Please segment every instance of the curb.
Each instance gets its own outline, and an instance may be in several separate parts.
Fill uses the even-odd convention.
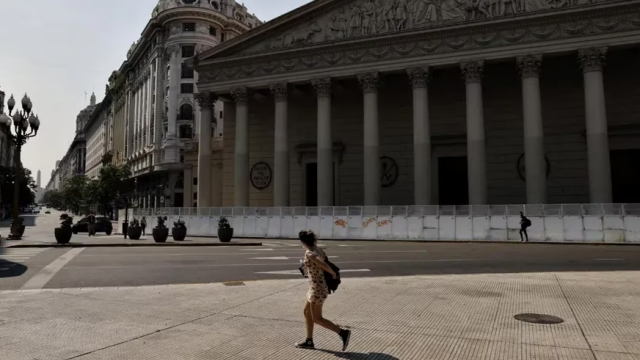
[[[43,244],[25,244],[7,245],[6,248],[78,248],[82,247],[85,248],[108,247],[158,247],[169,246],[173,247],[177,246],[186,247],[193,247],[197,246],[204,247],[235,247],[258,246],[262,246],[262,243],[258,242],[252,243],[184,243],[172,242],[170,243],[122,243],[120,244],[116,243],[94,244],[79,243],[59,244],[55,243]]]
[[[640,242],[594,242],[578,241],[556,242],[534,241],[522,242],[518,240],[431,240],[417,239],[413,240],[405,239],[324,239],[320,238],[319,240],[324,243],[329,242],[382,242],[407,243],[426,243],[437,244],[441,243],[446,244],[494,244],[517,245],[582,245],[586,246],[590,245],[595,246],[640,246]],[[241,237],[237,239],[260,240],[271,240],[294,241],[298,241],[297,239],[287,238],[270,238],[248,237]],[[208,238],[203,236],[189,236],[192,238]]]

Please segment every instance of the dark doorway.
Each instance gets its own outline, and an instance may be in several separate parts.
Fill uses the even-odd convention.
[[[184,206],[184,198],[183,193],[175,193],[174,196],[174,203],[173,207],[177,207],[179,208]]]
[[[317,163],[306,163],[306,206],[310,207],[314,207],[318,205],[317,198],[318,197],[317,190]]]
[[[614,150],[610,151],[612,190],[612,201],[615,203],[640,203],[640,149],[632,149],[628,150]]]
[[[439,200],[439,205],[468,205],[469,201],[468,190],[468,180],[467,157],[442,157],[438,158],[438,178]]]
[[[318,197],[317,188],[318,184],[317,179],[318,174],[317,171],[317,163],[307,163],[305,167],[306,173],[306,207],[313,207],[318,206]],[[337,205],[336,193],[335,178],[335,167],[336,165],[334,161],[333,166],[333,172],[332,176],[333,186],[333,202]]]

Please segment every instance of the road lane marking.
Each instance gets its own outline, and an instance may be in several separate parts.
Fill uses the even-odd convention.
[[[296,259],[300,259],[300,257],[290,257],[280,256],[278,257],[265,257],[249,258],[252,260],[283,260]],[[338,256],[331,256],[332,260],[334,258],[338,258]]]
[[[240,249],[243,251],[272,251],[275,249],[269,248],[266,248],[262,249]]]
[[[162,256],[200,256],[204,257],[209,256],[221,256],[240,255],[244,256],[248,255],[253,251],[274,251],[274,249],[255,249],[251,250],[247,249],[242,250],[246,252],[238,253],[204,253],[200,252],[196,253],[156,253],[142,254],[120,253],[90,254],[83,255],[83,258],[90,257],[107,257],[111,256],[124,257],[130,256],[134,257],[147,256],[151,256],[155,257]],[[431,253],[431,251],[424,250],[408,251],[395,251],[340,251],[339,254],[354,254],[377,253],[407,253],[411,254],[424,253]],[[303,255],[305,251],[298,249],[278,249],[278,253],[287,252],[298,252]],[[330,256],[331,259],[336,256]]]
[[[278,271],[258,272],[254,272],[257,274],[281,275],[296,275],[300,276],[301,272],[298,270],[286,270],[282,271]],[[339,273],[354,272],[369,272],[372,270],[368,269],[344,269],[339,271],[341,272]]]
[[[22,263],[30,258],[39,254],[48,249],[30,249],[26,248],[22,249],[18,248],[19,249],[13,249],[9,248],[5,249],[6,253],[0,256],[0,264],[5,265],[4,262],[11,262]]]
[[[20,288],[23,290],[38,290],[43,288],[59,271],[75,257],[82,252],[86,248],[74,248],[59,257],[40,271],[39,273],[34,276],[26,283]]]
[[[177,264],[166,263],[161,265],[128,265],[124,264],[118,265],[113,265],[97,266],[93,265],[85,266],[69,266],[64,269],[83,269],[87,270],[108,269],[119,269],[121,270],[133,268],[181,268],[204,267],[234,267],[267,266],[282,266],[286,265],[299,266],[299,262],[294,263],[267,263],[221,264]],[[372,261],[368,260],[364,261],[352,261],[334,262],[334,264],[349,264],[362,263],[366,264],[385,263],[431,263],[454,262],[468,262],[487,261],[496,262],[499,260],[493,259],[433,259],[431,260],[394,260]]]
[[[595,259],[595,261],[624,261],[624,259]]]

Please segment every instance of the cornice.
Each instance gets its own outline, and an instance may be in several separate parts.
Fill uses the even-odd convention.
[[[234,18],[230,18],[223,14],[214,10],[196,7],[183,7],[181,8],[175,8],[166,10],[158,15],[157,21],[163,26],[175,20],[187,18],[190,19],[201,19],[215,22],[223,26],[224,30],[234,29],[243,32],[251,30],[248,25],[242,23]]]
[[[475,23],[439,28],[425,29],[407,34],[397,33],[376,38],[371,38],[285,50],[262,55],[254,54],[249,58],[242,59],[230,57],[219,62],[204,64],[198,69],[201,82],[230,80],[287,73],[310,71],[344,65],[361,64],[370,64],[383,61],[401,60],[462,51],[481,51],[488,48],[502,48],[526,44],[543,44],[549,41],[568,39],[636,30],[640,30],[640,3],[636,2],[630,4],[619,4],[615,7],[582,9],[557,13],[547,13],[526,18],[518,18],[514,17],[481,23]]]

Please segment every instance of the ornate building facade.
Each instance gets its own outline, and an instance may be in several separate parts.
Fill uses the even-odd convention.
[[[226,43],[200,54],[193,62],[199,74],[198,89],[202,97],[224,101],[225,135],[221,169],[199,174],[198,193],[213,193],[208,202],[200,201],[198,206],[292,206],[520,204],[640,202],[640,193],[632,181],[640,176],[640,70],[640,0],[520,0],[498,1],[428,0],[316,0]],[[198,161],[207,163],[209,152],[200,153]],[[222,186],[212,186],[214,177],[221,176]]]
[[[189,151],[198,148],[196,134],[200,132],[201,113],[196,99],[198,75],[192,68],[184,64],[185,60],[227,41],[259,25],[258,19],[247,11],[246,7],[231,0],[160,0],[141,36],[131,47],[123,64],[110,78],[107,91],[111,99],[111,108],[107,117],[107,128],[111,129],[107,152],[111,152],[115,163],[129,165],[136,179],[136,201],[140,207],[173,206],[191,206],[195,195],[190,184],[198,182],[187,160]],[[222,102],[216,106],[216,121],[204,131],[209,134],[208,142],[219,142],[222,136],[221,118]]]

